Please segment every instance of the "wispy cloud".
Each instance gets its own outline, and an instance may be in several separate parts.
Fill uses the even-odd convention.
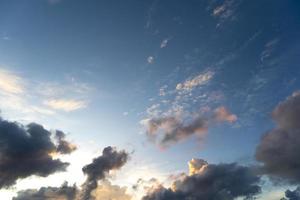
[[[66,111],[68,112],[84,108],[88,105],[87,104],[85,101],[76,100],[72,99],[52,99],[50,100],[44,101],[44,105],[48,106],[53,109]]]
[[[44,116],[57,114],[57,111],[61,111],[68,112],[73,111],[87,107],[89,100],[89,95],[92,88],[87,84],[81,82],[74,79],[57,82],[35,81],[26,78],[26,76],[21,76],[20,74],[6,68],[0,68],[0,110],[14,119],[20,119],[28,121],[37,120],[37,114],[39,118]]]
[[[0,69],[0,89],[3,93],[4,92],[11,94],[20,94],[24,92],[24,80],[19,76],[11,72],[6,70]]]
[[[224,0],[222,4],[215,7],[214,8],[212,11],[212,16],[213,16],[219,19],[217,26],[218,27],[220,26],[226,21],[235,19],[236,12],[242,0]]]
[[[207,71],[209,72],[202,73],[193,78],[182,83],[177,84],[176,89],[179,90],[191,90],[196,87],[199,86],[203,85],[209,82],[209,80],[213,78],[214,73],[211,71]]]

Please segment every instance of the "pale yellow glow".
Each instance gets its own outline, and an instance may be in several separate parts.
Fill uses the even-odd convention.
[[[53,109],[67,111],[67,112],[76,110],[87,107],[86,106],[86,102],[72,99],[53,99],[45,101],[44,100],[44,105],[48,106]]]
[[[21,77],[20,77],[9,71],[8,71],[1,69],[0,70],[0,90],[1,90],[7,93],[16,94],[20,94],[24,92],[24,86],[23,86]]]

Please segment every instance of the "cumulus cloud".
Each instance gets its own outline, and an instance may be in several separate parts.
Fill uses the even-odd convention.
[[[237,165],[236,163],[226,164],[208,164],[204,161],[200,159],[195,159],[189,163],[198,169],[202,168],[202,170],[190,172],[191,175],[179,179],[174,182],[171,188],[166,188],[162,185],[151,191],[141,199],[146,200],[177,200],[186,199],[225,200],[232,200],[239,197],[245,199],[253,197],[262,191],[259,186],[260,178],[259,176],[255,175],[251,168]]]
[[[86,102],[78,100],[70,99],[52,99],[50,100],[44,101],[44,105],[48,106],[53,109],[60,110],[62,110],[68,112],[80,109],[86,107]]]
[[[201,139],[204,137],[208,130],[209,126],[213,125],[220,122],[229,122],[231,123],[237,120],[237,117],[229,112],[225,107],[220,107],[215,109],[213,113],[209,114],[208,116],[203,114],[202,112],[196,113],[188,113],[189,118],[187,119],[180,113],[175,115],[163,116],[162,117],[156,116],[142,120],[141,123],[146,129],[146,134],[150,140],[156,143],[161,147],[164,148],[183,140],[184,140],[194,135]]]
[[[76,145],[75,145],[71,143],[66,140],[65,139],[66,136],[64,132],[57,130],[55,136],[58,141],[57,148],[57,152],[64,154],[68,154],[76,150],[77,149]]]
[[[193,175],[201,173],[208,165],[207,161],[206,161],[202,159],[192,159],[192,160],[188,162],[189,171],[189,175]]]
[[[95,200],[130,200],[132,199],[131,195],[127,194],[127,188],[125,187],[121,187],[117,185],[113,185],[108,181],[106,180],[100,185],[92,192],[92,195]]]
[[[109,146],[103,149],[102,155],[94,159],[93,159],[92,163],[88,164],[89,165],[84,166],[82,170],[85,175],[87,175],[87,178],[83,186],[81,197],[82,200],[90,200],[94,198],[92,195],[92,191],[96,189],[98,185],[98,181],[100,180],[104,180],[106,177],[107,173],[108,173],[112,170],[116,170],[122,167],[127,162],[128,158],[128,153],[124,151],[118,151],[114,148]]]
[[[256,150],[256,159],[261,162],[262,162],[263,166],[262,167],[263,173],[270,175],[272,177],[282,178],[288,181],[293,182],[300,183],[300,122],[300,92],[295,92],[295,93],[279,104],[273,111],[272,116],[277,126],[273,129],[269,131],[262,137],[259,145]]]
[[[38,189],[31,189],[20,191],[18,192],[16,197],[12,197],[14,198],[11,200],[75,200],[77,189],[76,185],[70,186],[69,187],[67,182],[66,182],[60,187],[43,187],[37,190]]]
[[[0,118],[0,188],[6,188],[15,184],[18,179],[22,179],[34,175],[45,177],[59,171],[64,171],[69,164],[58,159],[53,159],[52,154],[61,154],[70,153],[71,151],[66,152],[58,149],[59,145],[62,141],[58,141],[58,144],[51,140],[51,132],[45,129],[41,125],[34,123],[25,126],[15,122],[10,122]],[[68,145],[68,142],[64,140]]]
[[[176,89],[177,90],[182,90],[189,91],[198,86],[200,86],[208,83],[211,78],[212,80],[214,73],[211,71],[210,71],[200,74],[193,78],[182,83],[177,84]]]

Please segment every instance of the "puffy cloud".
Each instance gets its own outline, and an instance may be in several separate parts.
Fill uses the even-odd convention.
[[[53,159],[52,154],[62,154],[69,153],[72,151],[65,152],[58,149],[60,142],[59,140],[57,145],[51,138],[51,132],[45,129],[41,125],[34,123],[25,126],[15,122],[10,122],[0,118],[0,189],[14,185],[18,179],[25,178],[34,175],[45,177],[53,173],[60,171],[64,171],[69,164],[58,159]],[[64,141],[69,144],[65,139]]]
[[[154,190],[150,191],[147,195],[143,197],[143,200],[178,200],[187,199],[224,200],[232,200],[236,198],[241,197],[245,199],[250,198],[261,192],[261,190],[258,184],[260,181],[260,177],[254,174],[254,172],[248,167],[240,166],[235,163],[227,164],[208,164],[204,161],[199,159],[189,162],[194,166],[205,166],[203,169],[198,171],[198,173],[195,171],[190,175],[175,181],[172,188],[166,188],[162,185]]]
[[[300,183],[300,127],[300,92],[295,92],[295,93],[277,106],[273,111],[272,116],[277,125],[276,127],[265,134],[262,138],[256,150],[256,159],[263,163],[262,169],[264,173],[274,177],[282,178],[288,181]]]
[[[185,82],[177,84],[176,89],[177,90],[182,90],[189,91],[198,86],[200,86],[208,83],[209,80],[213,78],[214,74],[212,71],[208,71],[208,72],[203,73],[189,80],[186,80]]]
[[[61,131],[56,131],[56,133],[55,137],[57,138],[58,142],[57,148],[57,152],[59,152],[63,154],[68,154],[76,150],[78,148],[75,145],[65,140],[66,134]]]
[[[18,192],[17,197],[15,197],[11,200],[74,200],[76,196],[77,191],[77,187],[74,185],[69,187],[67,182],[60,187],[43,187],[38,190],[36,189],[31,189],[20,191]]]
[[[155,115],[153,117],[142,120],[141,123],[146,129],[146,133],[148,137],[151,141],[156,143],[163,148],[167,147],[178,142],[186,139],[191,136],[195,135],[201,139],[204,137],[208,130],[209,126],[213,125],[220,122],[228,122],[232,123],[238,118],[229,112],[225,107],[219,107],[212,113],[208,116],[204,115],[203,112],[195,113],[188,113],[189,119],[185,118],[182,113],[174,115],[164,116],[160,117]]]
[[[189,171],[189,175],[192,175],[200,173],[208,166],[208,164],[205,160],[201,159],[192,159],[192,160],[188,162]]]
[[[226,107],[223,106],[218,108],[215,111],[215,119],[218,121],[226,121],[232,123],[236,121],[237,120],[237,116],[233,114],[230,113]]]
[[[98,184],[98,180],[102,180],[106,178],[106,174],[110,172],[112,170],[116,170],[120,168],[127,162],[128,158],[128,153],[124,151],[118,151],[114,148],[113,148],[109,146],[103,149],[102,155],[94,159],[92,163],[87,165],[83,167],[83,173],[87,175],[87,179],[83,185],[83,190],[81,195],[81,199],[84,200],[89,200],[93,199],[92,195],[91,194],[93,190],[97,188]]]
[[[86,107],[86,102],[72,99],[53,99],[45,101],[44,100],[44,104],[48,106],[53,109],[60,110],[62,110],[68,112],[80,109]]]
[[[300,200],[300,187],[297,187],[294,191],[288,190],[285,192],[285,196],[287,199],[288,200]]]
[[[125,187],[121,187],[117,185],[112,185],[109,181],[105,181],[100,185],[92,192],[92,196],[93,196],[95,200],[130,200],[133,198],[128,194],[126,192],[127,188]]]

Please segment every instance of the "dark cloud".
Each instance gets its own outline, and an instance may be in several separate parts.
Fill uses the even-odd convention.
[[[109,147],[104,148],[102,155],[94,159],[92,163],[87,165],[83,167],[83,173],[87,175],[87,179],[83,185],[83,190],[81,195],[81,199],[84,200],[89,200],[93,199],[92,195],[91,194],[93,190],[97,188],[98,184],[98,180],[102,180],[106,178],[107,172],[108,174],[111,170],[115,170],[120,168],[127,162],[128,158],[128,153],[124,151],[118,151],[114,148],[109,146]]]
[[[266,133],[262,138],[256,150],[256,159],[263,163],[262,169],[263,173],[270,175],[271,177],[284,179],[295,184],[300,182],[300,115],[300,92],[295,92],[292,96],[288,97],[285,101],[279,104],[273,111],[272,116],[277,125],[274,129]]]
[[[68,154],[74,151],[77,147],[73,144],[65,140],[65,133],[64,133],[61,131],[56,131],[56,133],[55,137],[57,138],[58,142],[57,148],[57,152],[59,152],[63,154]]]
[[[21,191],[18,192],[17,197],[15,197],[11,200],[74,200],[76,196],[77,190],[77,189],[76,185],[70,186],[69,187],[67,182],[66,182],[60,187],[43,187],[38,190],[32,189],[25,190]]]
[[[285,196],[286,198],[281,199],[284,200],[300,200],[300,187],[297,187],[294,191],[288,190],[285,192]]]
[[[0,118],[0,188],[5,188],[15,184],[16,180],[28,177],[34,175],[45,177],[53,173],[60,171],[64,171],[69,164],[70,163],[63,162],[59,159],[54,159],[51,155],[60,153],[62,154],[67,152],[59,151],[57,150],[58,146],[51,140],[51,132],[45,129],[41,125],[34,123],[25,126],[15,122],[10,122]]]
[[[147,195],[143,197],[143,200],[194,200],[198,199],[213,200],[232,200],[238,197],[243,197],[244,199],[251,198],[262,191],[258,185],[260,181],[260,177],[254,174],[254,172],[248,167],[240,166],[234,163],[230,164],[206,164],[203,160],[193,159],[195,160],[188,165],[192,165],[197,164],[191,168],[198,169],[197,174],[194,169],[192,174],[190,171],[191,175],[182,177],[174,182],[171,188],[166,188],[162,186],[158,187],[154,190],[150,191]]]
[[[218,122],[227,122],[231,123],[236,121],[237,117],[229,112],[225,107],[220,107],[207,115],[204,115],[208,113],[189,113],[190,118],[188,120],[181,115],[174,115],[158,117],[149,118],[149,119],[142,120],[142,124],[146,127],[146,133],[149,139],[154,142],[157,142],[159,146],[164,148],[183,140],[195,134],[199,139],[203,138],[207,131],[210,125],[216,124]]]

